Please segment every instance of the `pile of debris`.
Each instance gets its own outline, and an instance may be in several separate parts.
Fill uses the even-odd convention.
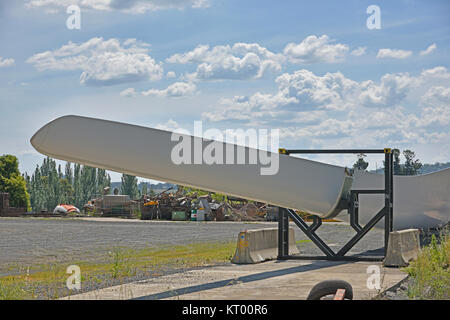
[[[224,205],[228,210],[229,215],[232,221],[277,221],[278,211],[278,207],[269,206],[268,204],[254,203],[246,203],[241,206],[234,206],[228,203],[224,203]]]
[[[149,196],[145,195],[141,198],[140,203],[141,219],[146,220],[158,219],[167,220],[226,221],[276,221],[278,214],[278,208],[262,203],[248,201],[244,199],[232,197],[227,197],[219,201],[212,199],[211,194],[201,196],[196,193],[187,194],[180,190],[175,193],[169,193],[170,188],[154,196]]]
[[[109,194],[110,190],[110,186],[103,189],[103,194],[95,196],[92,200],[88,201],[83,207],[84,212],[89,215],[97,216],[110,217],[136,218],[136,213],[139,208],[139,201],[135,201],[130,199],[129,195],[119,195],[119,190],[114,187],[113,194]]]
[[[121,195],[115,194],[111,195],[107,194],[93,199],[83,206],[84,211],[95,216],[114,217],[135,218],[135,213],[139,208],[140,202],[138,201],[131,200],[128,195]]]

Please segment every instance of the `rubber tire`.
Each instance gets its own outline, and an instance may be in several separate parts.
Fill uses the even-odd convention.
[[[344,298],[351,300],[353,299],[353,293],[352,286],[348,282],[341,280],[327,280],[319,283],[312,288],[306,300],[320,300],[322,297],[333,294],[334,295],[338,289],[345,289],[345,294]]]

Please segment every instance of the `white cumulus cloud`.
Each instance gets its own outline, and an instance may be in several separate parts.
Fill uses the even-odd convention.
[[[334,63],[343,61],[349,49],[347,45],[338,43],[335,44],[326,34],[319,37],[311,35],[298,44],[294,43],[289,43],[284,49],[284,55],[288,58],[290,62],[297,64],[307,64],[324,62],[327,63]]]
[[[178,132],[183,129],[177,122],[172,119],[169,119],[166,123],[158,124],[155,128],[157,129],[174,132]]]
[[[124,90],[120,93],[120,96],[127,97],[132,97],[136,96],[136,92],[134,88],[128,88]]]
[[[235,79],[239,80],[260,78],[268,71],[280,71],[283,60],[282,55],[276,54],[257,44],[241,43],[237,43],[232,46],[228,45],[222,45],[211,48],[207,45],[199,45],[194,50],[180,54],[174,54],[165,61],[172,63],[185,64],[192,63],[197,64],[196,71],[186,77],[194,80],[214,80]]]
[[[333,139],[340,143],[352,143],[350,139],[356,139],[353,143],[360,142],[366,145],[376,145],[381,141],[400,143],[437,143],[437,141],[450,144],[448,128],[450,121],[450,72],[443,66],[425,70],[416,76],[405,73],[384,74],[379,80],[355,81],[346,77],[341,73],[327,73],[321,76],[304,69],[281,75],[276,80],[279,89],[274,94],[257,92],[248,96],[237,96],[222,99],[219,106],[211,111],[203,113],[203,118],[212,121],[240,121],[251,125],[255,123],[272,126],[281,125],[281,137],[296,138],[303,138],[322,143],[326,140]]]
[[[167,71],[166,78],[171,79],[169,78],[174,78],[176,77],[176,73],[173,71],[169,71],[168,73]]]
[[[11,58],[4,58],[0,57],[0,68],[5,67],[13,66],[15,64],[15,60]]]
[[[416,78],[410,77],[408,73],[398,73],[396,74],[387,74],[383,75],[379,83],[370,80],[361,82],[359,86],[360,93],[359,96],[359,100],[365,107],[388,107],[396,104],[406,97],[408,90],[413,86],[417,84],[418,79]]]
[[[450,107],[450,87],[437,86],[433,86],[423,95],[421,99],[421,103],[425,105],[429,105],[436,106],[445,105]]]
[[[423,105],[423,113],[421,119],[420,117],[419,125],[423,126],[436,125],[448,126],[450,123],[450,87],[437,86],[433,86],[423,95],[420,101],[421,105]]]
[[[34,65],[39,71],[52,70],[57,70],[72,71],[81,70],[80,81],[81,84],[96,86],[112,85],[122,83],[147,80],[158,80],[162,78],[163,74],[162,63],[157,63],[148,53],[148,44],[138,42],[134,39],[129,39],[121,44],[119,40],[113,38],[108,40],[101,38],[93,38],[83,43],[79,44],[71,42],[53,51],[47,51],[36,54],[29,58],[27,62]]]
[[[196,86],[194,83],[190,82],[175,82],[167,87],[166,89],[161,90],[155,89],[151,89],[147,91],[143,91],[142,93],[144,96],[153,95],[163,97],[179,97],[191,95],[195,94],[196,90]]]
[[[428,48],[427,46],[427,49],[420,51],[420,54],[421,56],[430,54],[431,53],[436,50],[437,47],[435,43],[431,44]]]
[[[298,114],[298,112],[323,110],[343,110],[354,104],[358,97],[358,83],[345,77],[340,73],[328,73],[323,76],[319,76],[306,69],[302,69],[291,73],[287,73],[283,74],[276,79],[278,90],[275,94],[265,94],[258,92],[250,96],[236,96],[231,99],[222,99],[220,108],[203,114],[205,118],[211,121],[219,121],[233,119],[239,120],[261,118],[282,117],[289,121],[293,118],[301,119],[305,119],[304,114]]]
[[[387,48],[383,49],[379,49],[378,53],[376,57],[377,58],[386,58],[403,59],[407,58],[412,55],[412,51],[408,50],[392,49]]]
[[[351,55],[356,56],[361,56],[367,53],[366,52],[367,47],[359,47],[351,51]]]

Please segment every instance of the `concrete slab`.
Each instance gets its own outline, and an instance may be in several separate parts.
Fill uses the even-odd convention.
[[[278,254],[278,228],[262,228],[264,229],[248,230],[240,232],[238,236],[237,247],[234,256],[231,260],[232,263],[241,264],[253,264],[262,262],[268,260],[273,260],[277,258]],[[296,245],[294,228],[289,228],[289,255],[295,255],[300,253]]]
[[[404,230],[390,232],[387,253],[384,262],[383,261],[384,266],[397,267],[403,267],[408,265],[410,261],[417,259],[420,251],[420,233],[418,229],[408,229]]]
[[[233,300],[248,299],[253,300],[276,299],[305,299],[313,286],[322,280],[337,279],[349,282],[353,287],[354,299],[370,299],[376,296],[380,291],[376,289],[369,289],[367,285],[369,277],[373,277],[374,267],[368,268],[370,266],[376,266],[380,272],[380,283],[381,291],[389,288],[405,278],[406,274],[398,269],[384,268],[381,263],[373,262],[342,262],[320,261],[290,260],[288,261],[271,261],[258,264],[246,265],[238,265],[230,264],[194,270],[93,291],[63,298],[72,300],[77,299],[192,299]]]

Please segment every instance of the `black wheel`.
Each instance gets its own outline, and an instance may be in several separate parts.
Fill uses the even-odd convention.
[[[345,289],[345,294],[344,298],[351,300],[353,299],[353,293],[352,286],[348,282],[341,280],[327,280],[319,283],[312,288],[306,300],[319,300],[324,297],[330,295],[334,295],[338,289]]]

